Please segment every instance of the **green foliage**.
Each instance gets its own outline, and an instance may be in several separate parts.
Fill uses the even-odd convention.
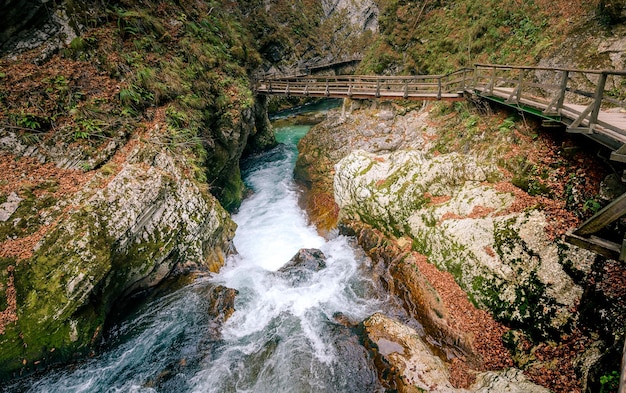
[[[88,60],[89,56],[89,51],[97,46],[97,40],[93,37],[84,37],[78,36],[72,40],[67,48],[63,50],[64,57],[70,57],[74,59]]]
[[[598,212],[602,207],[601,203],[597,200],[595,198],[591,198],[591,199],[586,200],[583,205],[583,211],[586,213],[590,213],[590,215],[592,215]]]
[[[97,119],[91,118],[84,118],[77,121],[79,127],[74,133],[74,140],[85,139],[100,138],[104,136],[103,131],[103,122]]]
[[[515,119],[512,117],[508,117],[500,124],[498,128],[499,132],[504,133],[502,134],[507,134],[511,132],[515,126]]]
[[[600,380],[601,388],[599,393],[608,393],[616,390],[619,386],[620,375],[618,371],[612,371],[611,373],[600,376]]]
[[[21,113],[23,114],[14,117],[17,125],[21,127],[34,130],[38,130],[41,126],[41,124],[37,116],[30,114]]]
[[[380,36],[375,44],[369,51],[360,70],[365,72],[384,73],[390,70],[404,74],[433,74],[444,73],[479,62],[513,63],[531,61],[551,43],[548,21],[551,15],[532,1],[496,0],[477,1],[465,0],[452,2],[432,1],[408,2],[401,0],[381,0],[379,6],[380,11],[379,22]],[[382,59],[374,64],[380,52]]]
[[[166,30],[160,19],[149,13],[145,9],[135,10],[128,10],[118,9],[116,12],[118,19],[118,29],[123,38],[128,38],[129,36],[144,35],[161,38],[165,35]]]

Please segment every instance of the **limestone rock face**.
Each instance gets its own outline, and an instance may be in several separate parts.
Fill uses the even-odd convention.
[[[45,45],[39,58],[40,61],[45,59],[62,46],[70,43],[77,35],[78,25],[71,26],[71,19],[65,7],[60,7],[54,2],[42,0],[4,0],[2,6],[2,12],[0,16],[0,54],[9,53],[18,53]]]
[[[350,21],[352,25],[360,27],[361,31],[370,30],[377,31],[378,27],[378,8],[375,2],[371,0],[322,0],[322,5],[325,16],[328,17],[337,13],[346,12],[348,20]]]
[[[364,328],[366,345],[373,350],[376,358],[375,362],[379,368],[379,375],[387,376],[383,381],[387,388],[395,389],[399,392],[408,393],[426,391],[430,392],[469,393],[507,392],[516,393],[548,393],[549,390],[532,383],[517,369],[511,369],[499,372],[476,373],[476,381],[468,389],[456,388],[450,383],[450,373],[448,365],[435,355],[414,329],[382,314],[376,313],[361,323]]]
[[[578,261],[590,260],[587,252],[549,240],[543,229],[547,224],[546,217],[541,211],[533,210],[521,213],[508,213],[514,199],[512,194],[498,191],[486,182],[497,179],[497,169],[492,165],[480,162],[468,155],[448,154],[427,159],[418,151],[397,151],[393,153],[377,154],[354,151],[336,164],[334,185],[335,197],[343,217],[360,220],[392,233],[403,233],[411,236],[415,250],[429,257],[430,262],[451,273],[477,306],[491,310],[497,318],[524,326],[541,335],[558,331],[572,322],[570,309],[577,305],[583,292],[563,270],[563,266]]]
[[[265,95],[257,95],[255,98],[255,104],[253,108],[254,116],[254,127],[252,128],[245,147],[244,154],[251,154],[266,150],[273,147],[277,144],[271,124],[268,115],[268,97]]]
[[[150,144],[136,143],[117,172],[109,175],[101,173],[93,177],[87,186],[70,200],[62,202],[57,208],[63,211],[56,224],[36,246],[33,257],[18,263],[14,272],[17,297],[18,323],[8,325],[5,334],[0,338],[2,373],[22,367],[29,369],[34,361],[53,362],[70,354],[88,352],[101,331],[107,315],[117,300],[133,292],[155,286],[172,274],[192,270],[219,270],[229,252],[236,225],[214,197],[185,175],[182,164],[165,150]]]

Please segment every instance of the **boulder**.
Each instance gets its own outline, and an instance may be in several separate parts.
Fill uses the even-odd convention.
[[[313,273],[321,270],[326,267],[325,256],[321,250],[315,249],[300,249],[294,257],[277,271],[277,274],[291,281],[296,284],[306,281],[311,277]]]
[[[358,219],[386,232],[406,235],[413,239],[412,249],[424,255],[440,269],[450,272],[475,305],[491,311],[497,319],[529,329],[532,334],[541,337],[557,334],[571,326],[575,315],[570,310],[580,302],[583,291],[564,270],[564,266],[575,266],[579,269],[589,269],[592,256],[589,252],[549,239],[544,229],[549,224],[543,211],[531,209],[516,213],[510,209],[515,201],[514,194],[497,190],[492,184],[498,177],[497,168],[491,164],[479,161],[471,156],[454,153],[428,157],[417,151],[404,151],[382,154],[353,151],[335,165],[334,194],[343,219]]]
[[[456,388],[450,381],[450,365],[434,354],[430,347],[414,329],[380,313],[376,313],[362,322],[365,345],[373,351],[378,371],[385,388],[395,390],[402,393],[422,392],[471,393],[506,392],[517,393],[548,393],[549,390],[530,382],[520,370],[514,368],[497,372],[482,372],[470,371],[475,377],[475,382],[467,388]]]

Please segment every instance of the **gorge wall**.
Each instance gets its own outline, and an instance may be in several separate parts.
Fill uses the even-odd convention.
[[[84,5],[72,2],[4,1],[0,35],[0,149],[2,173],[0,180],[0,374],[3,379],[92,352],[98,346],[106,321],[129,296],[154,287],[176,275],[219,270],[231,250],[235,227],[226,209],[237,208],[245,191],[239,172],[239,161],[245,149],[250,154],[276,144],[267,115],[267,101],[252,97],[248,73],[262,61],[250,36],[227,7],[189,2],[175,4],[122,2]]]

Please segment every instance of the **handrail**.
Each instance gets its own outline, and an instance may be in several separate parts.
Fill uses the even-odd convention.
[[[463,68],[446,74],[389,76],[373,75],[350,75],[328,76],[298,75],[269,78],[257,81],[256,90],[273,94],[286,94],[311,96],[373,98],[447,100],[462,99],[464,93],[474,93],[493,100],[515,105],[521,109],[564,123],[569,132],[589,134],[603,134],[601,143],[613,148],[626,144],[626,126],[607,112],[607,108],[620,107],[626,109],[626,103],[619,78],[626,77],[626,70],[591,70],[555,67],[503,65],[477,63],[473,68]],[[583,82],[594,86],[587,91],[571,84],[581,75],[587,75]],[[552,77],[548,74],[542,76],[543,80],[537,80],[538,75],[533,71],[546,71],[554,73]],[[626,163],[626,148],[619,153],[622,161]],[[604,88],[611,85],[610,91]]]
[[[602,108],[617,107],[626,108],[626,101],[616,99],[607,94],[605,87],[610,78],[617,78],[626,76],[626,70],[592,70],[557,67],[521,66],[484,64],[475,64],[475,71],[476,80],[473,89],[489,96],[503,98],[507,104],[525,105],[539,109],[545,116],[558,116],[567,126],[568,131],[589,134],[594,134],[599,129],[612,140],[616,140],[616,147],[626,142],[626,129],[620,122],[605,121],[607,114],[600,116]],[[528,78],[525,74],[531,71],[545,71],[560,74],[561,84],[557,85],[548,83],[538,83]],[[570,86],[570,80],[577,75],[587,74],[596,76],[590,79],[586,76],[587,81],[594,83],[594,91],[586,91]],[[578,108],[570,104],[565,104],[566,95],[570,96],[569,101],[579,105],[584,104],[584,108]],[[518,70],[517,81],[508,76]]]
[[[579,69],[558,67],[532,66],[501,65],[491,64],[486,64],[476,63],[475,67],[491,68],[502,69],[522,69],[531,70],[554,71],[563,71],[583,73],[596,74],[600,74],[604,73],[608,74],[626,76],[626,70],[613,70],[609,69],[599,70]]]

